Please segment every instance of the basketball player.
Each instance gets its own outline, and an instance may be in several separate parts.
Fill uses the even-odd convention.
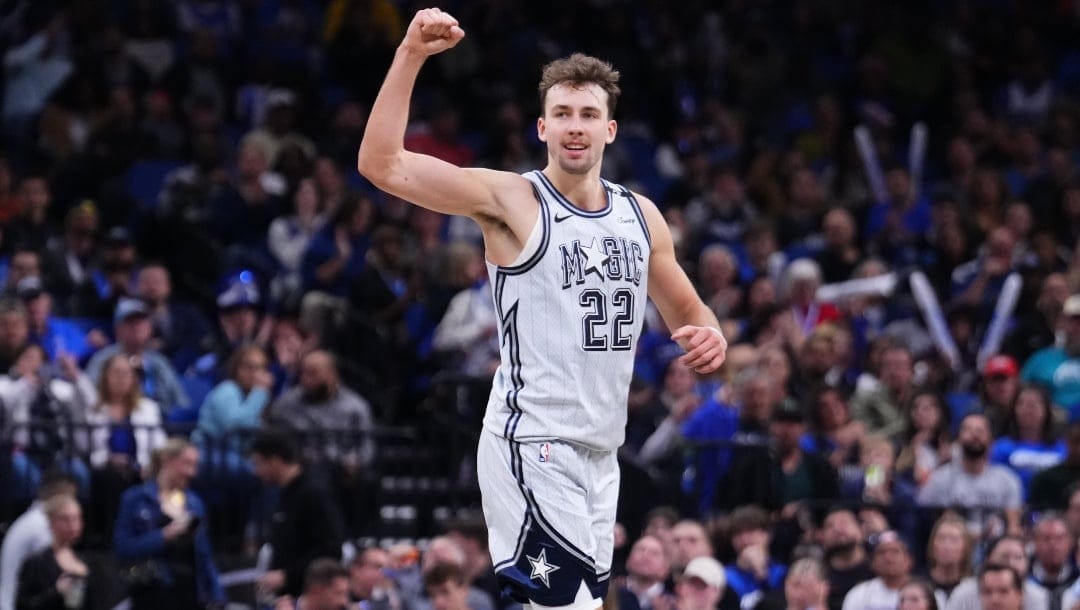
[[[613,533],[619,478],[615,450],[623,441],[629,383],[647,298],[651,298],[685,353],[680,361],[700,374],[714,372],[724,360],[726,345],[716,318],[702,302],[676,260],[670,232],[656,206],[648,199],[599,178],[604,147],[615,139],[617,125],[612,117],[619,92],[618,75],[607,63],[579,54],[547,65],[540,84],[542,115],[537,122],[538,137],[548,147],[548,166],[523,175],[483,169],[462,169],[434,158],[405,151],[403,142],[415,80],[426,58],[453,47],[466,35],[452,16],[435,8],[419,11],[410,24],[374,104],[358,157],[358,170],[381,190],[435,211],[472,217],[482,229],[500,331],[501,359],[486,412],[477,459],[491,554],[504,592],[535,607],[599,608],[607,587],[613,548]]]

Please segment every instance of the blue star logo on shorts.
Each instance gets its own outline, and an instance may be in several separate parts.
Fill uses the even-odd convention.
[[[526,556],[532,568],[532,572],[530,578],[535,580],[539,579],[546,587],[550,588],[549,574],[560,569],[558,566],[547,563],[546,556],[546,549],[542,549],[537,557]]]

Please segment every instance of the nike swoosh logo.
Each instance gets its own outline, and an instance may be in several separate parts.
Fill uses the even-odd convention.
[[[571,215],[559,216],[557,213],[554,218],[555,223],[560,223],[572,217]]]

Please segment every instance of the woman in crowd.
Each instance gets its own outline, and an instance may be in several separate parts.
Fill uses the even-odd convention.
[[[941,607],[930,584],[923,580],[915,578],[900,588],[898,610],[937,610]]]
[[[1053,407],[1048,393],[1038,385],[1025,385],[1020,388],[1013,402],[1005,422],[1006,434],[994,442],[991,449],[991,462],[1008,466],[1021,478],[1025,500],[1029,492],[1031,480],[1037,472],[1058,464],[1064,459],[1066,452],[1064,440],[1055,431]]]
[[[927,576],[941,605],[945,604],[962,580],[971,575],[973,545],[964,520],[956,515],[947,512],[935,524],[930,534],[927,551]]]
[[[151,469],[152,478],[144,484],[127,490],[122,497],[114,535],[114,550],[117,557],[125,566],[122,573],[128,585],[133,610],[184,610],[204,608],[209,604],[224,602],[224,595],[215,566],[205,523],[206,513],[201,499],[188,488],[197,471],[199,456],[197,448],[185,439],[173,438],[154,453]]]
[[[20,570],[16,610],[26,610],[97,609],[106,607],[101,580],[84,559],[74,549],[83,532],[82,512],[78,500],[68,495],[57,495],[44,502],[44,510],[52,537],[52,545],[43,551],[28,558]]]
[[[952,447],[949,428],[949,415],[941,396],[931,391],[922,391],[915,394],[908,409],[908,423],[905,443],[901,448],[896,467],[899,474],[908,478],[920,487],[924,484],[933,470],[939,465],[950,460]]]

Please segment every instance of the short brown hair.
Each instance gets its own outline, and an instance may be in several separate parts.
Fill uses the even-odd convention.
[[[425,590],[434,587],[441,586],[449,582],[462,587],[466,582],[466,577],[463,568],[456,564],[448,562],[438,562],[423,572],[423,582]]]
[[[547,92],[556,85],[566,83],[574,85],[596,84],[608,94],[607,106],[609,118],[613,117],[617,101],[621,91],[618,84],[620,75],[611,64],[594,57],[580,53],[576,53],[571,56],[553,61],[544,67],[539,85],[539,91],[542,115],[544,113]]]
[[[315,587],[327,587],[333,584],[336,579],[343,578],[348,579],[348,571],[337,561],[330,558],[317,558],[311,562],[305,570],[304,575],[304,590],[309,591]]]

